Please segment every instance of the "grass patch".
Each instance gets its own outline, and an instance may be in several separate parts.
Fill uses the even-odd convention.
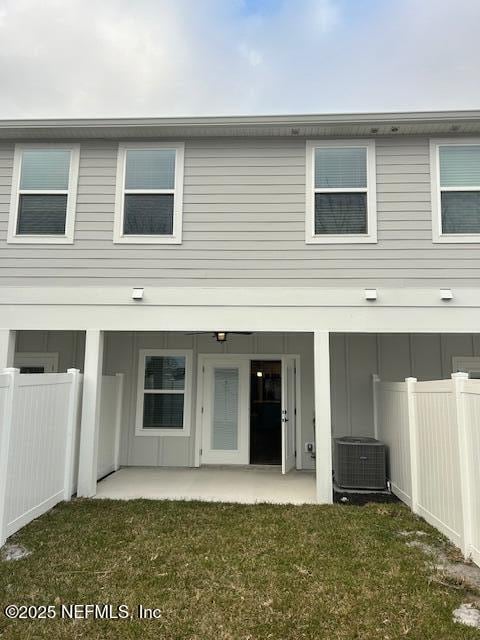
[[[128,605],[135,614],[138,605],[161,608],[160,620],[68,620],[10,621],[0,612],[0,635],[2,640],[111,638],[224,640],[229,639],[290,639],[366,640],[408,638],[426,640],[479,638],[479,632],[452,623],[452,612],[465,598],[465,592],[431,580],[432,571],[422,550],[407,547],[399,531],[426,531],[429,543],[442,543],[441,536],[401,505],[369,505],[365,507],[323,506],[234,505],[187,502],[79,500],[60,505],[25,528],[13,540],[32,551],[29,557],[13,562],[0,562],[0,608],[10,603],[21,604],[104,603]]]

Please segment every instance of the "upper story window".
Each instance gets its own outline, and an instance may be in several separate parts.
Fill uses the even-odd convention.
[[[454,243],[463,242],[480,242],[480,139],[474,140],[457,140],[431,140],[431,165],[432,185],[433,241]]]
[[[133,243],[181,243],[182,235],[183,173],[184,143],[138,143],[136,144],[120,144],[119,149],[117,175],[117,190],[115,216],[114,241],[118,243],[124,242]]]
[[[375,157],[375,144],[373,140],[356,141],[307,141],[306,176],[306,243],[357,243],[366,242],[377,242],[376,213]]]
[[[79,161],[79,145],[42,144],[36,145],[19,145],[15,148],[8,236],[8,242],[29,243],[73,243],[77,184]]]

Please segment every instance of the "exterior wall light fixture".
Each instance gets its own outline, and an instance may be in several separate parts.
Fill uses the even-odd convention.
[[[453,299],[453,294],[451,289],[440,289],[440,298],[445,301],[448,301]]]
[[[139,301],[143,299],[144,293],[144,288],[133,288],[132,293],[132,299],[136,301]]]

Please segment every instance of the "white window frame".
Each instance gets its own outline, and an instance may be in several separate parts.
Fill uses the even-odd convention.
[[[114,243],[147,244],[182,244],[183,196],[184,168],[184,154],[185,144],[181,142],[132,142],[132,143],[119,143],[117,162],[116,191],[114,226]],[[173,233],[168,235],[128,234],[123,234],[124,222],[124,210],[125,194],[174,194],[173,223]],[[175,150],[175,177],[173,189],[125,189],[126,167],[126,159],[128,150],[145,150],[147,149],[170,149]]]
[[[332,244],[377,243],[376,169],[375,146],[375,140],[371,139],[351,140],[306,140],[306,204],[305,243],[310,244]],[[315,234],[315,195],[317,193],[367,193],[367,234]],[[315,188],[315,149],[320,147],[333,148],[353,148],[362,147],[367,149],[367,188]]]
[[[448,138],[442,139],[430,139],[430,159],[431,181],[432,217],[432,239],[433,243],[473,243],[480,242],[480,233],[462,234],[447,234],[442,232],[441,205],[441,191],[480,191],[480,185],[476,187],[441,187],[440,180],[440,163],[439,159],[440,147],[452,145],[459,146],[480,145],[480,138]]]
[[[135,436],[169,436],[186,437],[190,436],[191,428],[192,398],[193,386],[192,387],[193,354],[193,350],[169,349],[143,349],[139,351],[137,395]],[[169,428],[145,429],[143,426],[143,420],[144,398],[145,392],[160,394],[183,393],[184,397],[184,418],[183,429],[167,429]],[[185,357],[185,383],[183,391],[177,390],[145,390],[144,386],[145,366],[146,358],[150,356],[161,356]]]
[[[16,352],[14,359],[14,365],[16,368],[27,367],[44,367],[44,373],[54,373],[58,372],[58,364],[59,356],[58,352]]]
[[[30,144],[16,144],[15,147],[8,229],[7,238],[7,243],[36,244],[73,244],[74,240],[75,215],[76,207],[80,152],[80,144],[44,143],[34,143]],[[68,150],[70,154],[69,181],[67,189],[55,190],[40,190],[20,189],[20,185],[23,151],[42,150]],[[18,234],[17,229],[19,200],[21,194],[30,195],[67,195],[67,201],[65,225],[65,234]]]

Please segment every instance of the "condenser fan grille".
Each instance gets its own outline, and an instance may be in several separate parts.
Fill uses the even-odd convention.
[[[334,439],[335,461],[335,481],[340,488],[382,490],[386,488],[386,449],[384,444],[373,438],[343,437]]]

